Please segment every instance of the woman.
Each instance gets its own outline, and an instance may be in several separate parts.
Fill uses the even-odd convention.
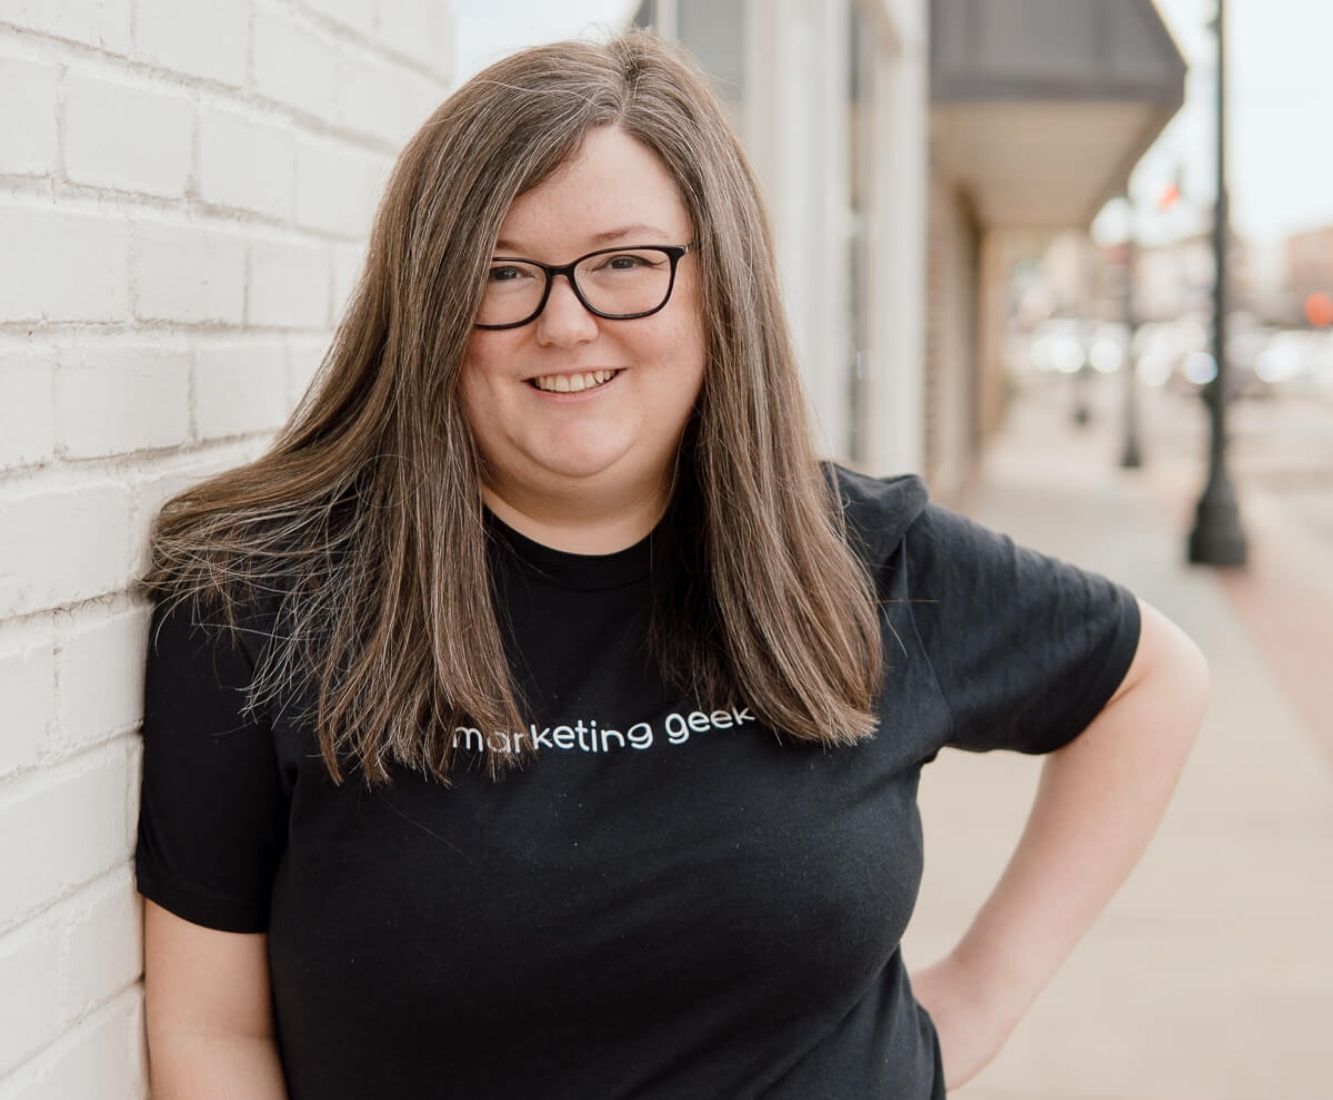
[[[674,48],[635,32],[601,46],[579,41],[525,51],[489,67],[442,104],[402,153],[375,222],[365,272],[316,384],[268,454],[169,501],[154,532],[137,880],[144,895],[149,1056],[155,1097],[343,1097],[940,1097],[979,1071],[1139,856],[1167,800],[1200,717],[1207,671],[1192,642],[1118,584],[1024,548],[929,501],[919,477],[869,478],[813,456],[757,184],[704,79]],[[945,745],[1051,754],[1031,823],[1010,870],[955,952],[910,977],[898,948],[921,877],[918,771]]]

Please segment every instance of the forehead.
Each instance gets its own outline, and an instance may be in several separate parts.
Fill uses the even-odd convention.
[[[497,247],[532,254],[547,250],[562,255],[571,250],[588,250],[616,243],[683,243],[691,233],[691,221],[679,189],[667,167],[651,149],[617,128],[606,127],[590,132],[577,153],[544,182],[514,200],[501,225]]]

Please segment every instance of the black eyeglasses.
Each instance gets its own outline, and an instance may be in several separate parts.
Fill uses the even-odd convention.
[[[697,241],[683,245],[625,246],[596,250],[564,265],[551,265],[524,258],[496,256],[490,263],[475,326],[482,329],[508,329],[528,324],[539,316],[548,301],[555,276],[565,275],[580,303],[592,314],[606,319],[623,320],[645,317],[662,310],[670,298],[680,257],[698,248]]]

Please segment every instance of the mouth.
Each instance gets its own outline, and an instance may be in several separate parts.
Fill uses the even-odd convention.
[[[584,372],[549,374],[526,379],[526,384],[544,394],[553,395],[573,395],[587,393],[604,388],[624,371],[620,369],[597,369]]]

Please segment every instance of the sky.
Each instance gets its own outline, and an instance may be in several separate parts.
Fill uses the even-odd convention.
[[[1233,223],[1239,233],[1257,241],[1272,241],[1294,231],[1333,223],[1333,90],[1333,64],[1329,64],[1333,34],[1333,4],[1325,0],[1228,0],[1228,171]],[[1183,172],[1184,207],[1210,208],[1215,192],[1214,44],[1209,26],[1216,0],[1155,0],[1191,68],[1185,105],[1141,162],[1130,185],[1146,210],[1179,165]],[[1189,210],[1181,210],[1178,219],[1188,218]]]
[[[1292,231],[1333,224],[1333,62],[1333,0],[1228,0],[1229,175],[1233,223],[1239,233],[1259,242],[1272,242]],[[1130,183],[1140,208],[1141,229],[1145,239],[1171,237],[1203,222],[1214,196],[1213,41],[1209,26],[1216,0],[1154,0],[1191,68],[1185,105],[1142,160]],[[628,0],[454,0],[458,31],[458,77],[464,79],[491,61],[522,46],[565,37],[602,34],[627,22],[638,3]],[[1154,211],[1153,200],[1179,170],[1183,184],[1183,201],[1166,215]],[[1106,211],[1097,228],[1114,236],[1123,211]]]

